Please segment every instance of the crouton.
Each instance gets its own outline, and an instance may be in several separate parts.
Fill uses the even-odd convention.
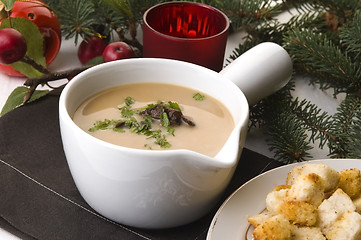
[[[287,195],[288,188],[276,188],[268,193],[266,197],[266,208],[271,214],[275,215],[279,214],[280,207],[285,200]]]
[[[339,218],[346,212],[352,212],[356,209],[351,199],[343,190],[339,188],[327,199],[322,202],[318,208],[318,223],[321,228],[321,230],[325,235],[329,231],[333,223]]]
[[[322,233],[320,229],[321,228],[313,227],[300,227],[294,226],[292,230],[292,240],[326,240],[325,236]]]
[[[314,173],[311,173],[307,175],[299,175],[289,190],[287,196],[289,200],[294,201],[303,201],[307,202],[316,206],[320,205],[324,198],[324,186],[323,181],[320,177],[320,176]]]
[[[278,240],[289,240],[291,239],[292,227],[292,223],[291,225],[287,219],[286,219],[281,215],[277,215],[270,218],[265,222],[254,229],[253,234],[254,240],[263,240],[267,239]]]
[[[361,216],[359,213],[355,212],[346,212],[333,224],[331,229],[330,229],[326,235],[327,239],[330,240],[357,240],[361,239]]]
[[[325,164],[316,164],[306,163],[306,164],[299,166],[295,167],[289,172],[286,180],[286,184],[288,185],[292,185],[296,180],[299,175],[307,175],[310,173],[314,173],[320,176],[324,183],[325,192],[332,191],[338,186],[340,175],[338,171],[332,168]]]
[[[361,196],[359,196],[359,197],[353,200],[353,204],[354,204],[356,209],[355,211],[361,214]]]
[[[361,240],[361,171],[354,168],[344,170],[339,172],[324,164],[306,164],[293,168],[287,176],[286,185],[278,185],[267,194],[266,201],[266,207],[265,211],[259,214],[248,218],[249,223],[255,227],[253,234],[254,240],[266,240],[270,239],[279,240],[287,239],[298,240]]]
[[[252,224],[252,225],[256,227],[262,224],[267,221],[267,220],[273,216],[270,212],[266,211],[261,213],[247,218],[248,222]]]
[[[278,191],[284,189],[288,189],[292,187],[289,185],[277,185],[277,186],[273,188],[270,192],[274,191]]]
[[[350,168],[352,169],[348,169],[341,171],[340,172],[340,177],[339,188],[340,188],[353,199],[357,198],[361,193],[361,172],[360,170],[355,168]]]
[[[306,226],[314,226],[316,223],[318,214],[317,207],[313,205],[306,202],[292,201],[286,201],[281,205],[280,212],[280,213],[288,219],[291,223]]]

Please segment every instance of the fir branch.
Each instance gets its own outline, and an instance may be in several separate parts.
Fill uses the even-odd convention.
[[[225,61],[228,63],[230,63],[244,53],[261,42],[259,39],[248,38],[246,39],[248,40],[243,43],[238,45],[238,47],[234,49],[229,57],[230,58]]]
[[[241,1],[237,0],[215,0],[203,1],[202,0],[198,1],[207,4],[208,4],[217,8],[224,12],[228,17],[231,23],[231,31],[233,32],[237,32],[241,25],[240,11],[241,9]]]
[[[305,29],[310,27],[311,25],[314,32],[316,31],[319,32],[326,27],[326,23],[324,17],[324,12],[320,11],[311,11],[302,9],[302,12],[300,9],[298,15],[292,15],[290,19],[285,23],[282,26],[282,30],[283,34],[284,34],[294,29]]]
[[[353,21],[346,26],[343,27],[340,32],[340,36],[342,43],[342,45],[347,48],[346,49],[347,53],[351,55],[354,59],[359,61],[361,53],[360,48],[361,50],[361,10],[360,10],[355,13]]]
[[[280,161],[288,163],[296,161],[302,161],[312,157],[308,152],[312,148],[311,144],[318,140],[320,141],[319,146],[321,149],[327,143],[329,138],[335,138],[328,130],[331,121],[331,117],[309,101],[304,100],[300,101],[296,98],[294,101],[289,99],[282,101],[273,101],[266,109],[264,117],[266,121],[265,125],[266,129],[266,134],[271,137],[267,139],[271,151],[274,151],[276,158]]]
[[[281,11],[280,7],[271,0],[263,1],[265,0],[255,0],[253,1],[241,1],[240,6],[241,16],[239,17],[243,18],[244,23],[250,23],[254,21],[264,20],[271,19],[278,15]]]
[[[96,12],[93,2],[88,0],[76,0],[78,1],[70,0],[53,0],[48,3],[56,12],[60,22],[62,23],[62,30],[65,34],[65,38],[69,39],[74,37],[75,45],[78,42],[79,36],[84,39],[88,36],[93,34],[92,27],[97,23],[97,19],[95,18]]]
[[[355,9],[360,8],[360,1],[358,0],[284,0],[282,1],[287,8],[286,9],[294,8],[301,11],[307,10],[305,11],[329,11],[336,12],[338,16],[345,16],[346,13]]]
[[[303,130],[302,126],[302,122],[296,120],[295,115],[291,115],[285,112],[275,115],[272,121],[268,122],[266,132],[268,137],[267,140],[269,142],[270,150],[275,152],[275,159],[286,164],[305,160],[312,157],[308,152],[312,148],[309,141],[306,139],[308,138],[307,133]]]
[[[124,0],[102,0],[107,4],[113,9],[117,12],[122,15],[127,16],[127,18],[134,18],[132,10],[130,8],[130,4],[129,6],[130,1]]]
[[[335,140],[337,138],[331,134],[328,130],[331,122],[331,116],[328,115],[327,112],[324,112],[314,104],[313,104],[305,99],[300,102],[297,97],[294,101],[291,101],[290,110],[297,118],[297,120],[302,122],[302,127],[310,132],[309,138],[313,143],[317,140],[320,140],[319,147],[322,148],[326,144],[329,139]]]
[[[345,158],[354,155],[356,149],[353,147],[350,148],[354,142],[361,142],[361,138],[356,138],[360,136],[359,134],[355,134],[360,126],[361,112],[361,97],[352,94],[348,94],[345,99],[340,105],[337,110],[337,113],[333,117],[332,125],[330,127],[330,132],[336,137],[330,141],[328,145],[330,150],[330,155],[333,157]],[[361,155],[358,156],[361,157]]]
[[[318,12],[322,9],[321,8],[315,1],[305,0],[282,0],[284,6],[285,6],[284,10],[294,9],[299,13],[301,14],[305,12]]]
[[[343,18],[346,22],[346,20],[350,15],[350,13],[356,9],[361,7],[360,1],[358,0],[314,0],[313,2],[319,6],[321,6],[330,11],[335,13],[338,17]]]
[[[348,153],[347,157],[350,158],[360,158],[361,156],[361,117],[359,116],[352,127],[350,135],[350,142],[348,145]]]
[[[315,33],[307,29],[303,30],[295,30],[286,37],[287,47],[288,50],[297,63],[301,62],[303,64],[297,67],[302,67],[304,71],[309,73],[312,76],[315,72],[319,73],[314,83],[324,84],[319,81],[319,77],[329,77],[329,79],[325,78],[321,79],[328,84],[327,87],[333,87],[336,92],[351,92],[355,91],[355,88],[360,88],[360,82],[356,75],[359,66],[351,61],[350,57],[342,53],[340,49],[330,40],[321,34]]]
[[[106,4],[104,4],[103,0],[93,0],[94,6],[97,10],[97,14],[96,18],[97,20],[97,24],[92,26],[94,30],[93,31],[100,34],[102,38],[106,38],[109,42],[116,38],[114,38],[114,31],[117,32],[121,29],[123,31],[127,31],[127,18],[122,15],[119,14]]]
[[[279,4],[274,5],[274,1],[270,0],[265,1],[261,0],[257,0],[255,1],[241,1],[239,14],[241,27],[246,30],[249,35],[253,36],[254,32],[258,32],[257,29],[259,28],[260,24],[266,21],[274,21],[277,16],[281,13],[281,8]]]
[[[294,79],[291,79],[288,84],[277,92],[266,98],[262,100],[256,104],[250,107],[250,115],[249,128],[256,127],[256,126],[260,127],[264,127],[268,125],[268,123],[272,121],[275,117],[283,112],[289,112],[289,104],[292,99],[292,93],[295,89],[295,84]]]

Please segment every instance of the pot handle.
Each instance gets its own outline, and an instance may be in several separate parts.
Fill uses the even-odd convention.
[[[293,71],[292,60],[284,48],[275,43],[269,42],[264,42],[252,48],[240,56],[219,73],[233,82],[242,90],[248,101],[249,105],[253,105],[263,98],[268,96],[277,91],[286,85],[290,79]]]

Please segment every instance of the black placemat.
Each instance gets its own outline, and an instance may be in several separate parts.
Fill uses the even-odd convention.
[[[60,136],[58,120],[58,105],[59,91],[53,91],[51,94],[37,101],[21,107],[7,114],[0,118],[0,227],[5,229],[24,239],[62,239],[88,239],[172,239],[205,239],[213,216],[224,199],[240,186],[248,180],[264,171],[280,166],[278,162],[244,148],[244,150],[234,176],[221,202],[204,217],[190,224],[172,229],[152,230],[138,229],[120,225],[106,219],[95,212],[86,204],[77,190],[69,171],[63,151]]]

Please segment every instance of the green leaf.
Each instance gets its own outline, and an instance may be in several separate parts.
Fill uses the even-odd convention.
[[[23,62],[18,61],[10,65],[12,65],[14,69],[23,74],[29,78],[34,78],[42,75],[42,73],[41,73],[34,68],[28,64]]]
[[[33,59],[39,64],[46,67],[46,61],[44,56],[43,43],[43,39],[41,34],[36,24],[25,18],[8,18],[1,21],[0,29],[7,28],[11,27],[19,31],[23,35],[26,40],[27,46],[27,51],[26,55]],[[41,76],[42,74],[31,66],[30,65],[20,61],[11,64],[14,68],[16,70],[30,78]]]
[[[11,11],[15,2],[15,0],[1,0],[1,1],[5,6],[5,10],[7,11]]]
[[[85,65],[87,66],[96,65],[103,63],[104,63],[103,57],[102,56],[99,56],[95,57],[91,59],[87,62],[86,63]]]
[[[7,113],[19,106],[22,105],[24,98],[28,91],[28,87],[18,87],[13,90],[13,91],[9,96],[0,114],[0,116],[2,116]],[[48,94],[50,90],[35,90],[30,99],[28,102],[32,102]]]

